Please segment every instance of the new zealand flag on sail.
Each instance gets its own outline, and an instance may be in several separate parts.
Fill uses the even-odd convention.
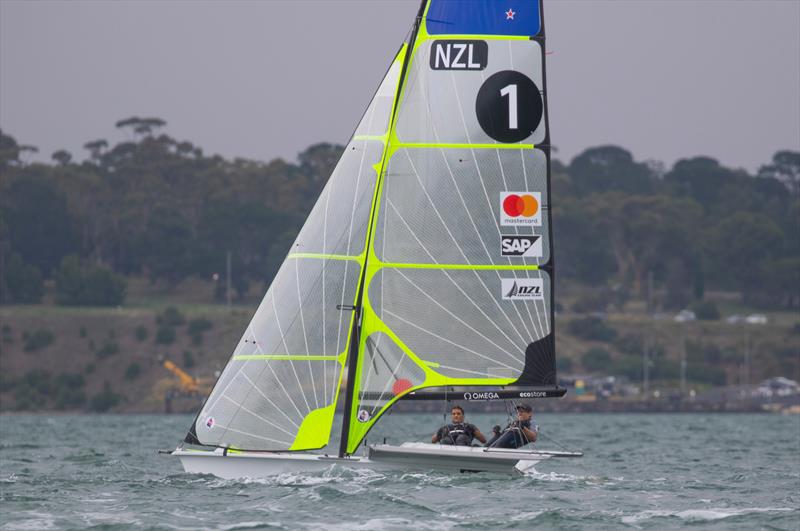
[[[431,0],[426,19],[426,25],[428,34],[479,35],[536,36],[541,30],[540,4],[538,0]]]

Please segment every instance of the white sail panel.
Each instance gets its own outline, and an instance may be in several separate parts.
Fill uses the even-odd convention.
[[[395,129],[397,136],[402,142],[435,144],[442,143],[501,143],[486,133],[480,125],[476,111],[476,105],[480,89],[492,75],[505,71],[515,71],[528,77],[541,92],[543,86],[541,45],[536,40],[487,40],[488,56],[485,67],[479,70],[431,69],[430,53],[438,39],[430,39],[421,43],[415,54],[404,85]],[[519,141],[525,143],[541,143],[546,137],[545,119],[543,117],[531,135]],[[496,97],[511,106],[513,94],[508,94],[504,100],[499,92]]]
[[[550,301],[550,278],[544,271],[450,270],[406,268],[386,268],[372,278],[368,293],[373,310],[407,347],[424,361],[438,363],[437,372],[452,378],[518,378],[526,364],[526,349],[532,343],[547,336],[551,330],[549,305]],[[541,287],[539,295],[526,299],[522,297],[506,298],[509,290],[504,290],[504,280],[516,281],[520,286],[530,283],[539,283]]]
[[[289,449],[305,417],[315,411],[334,405],[342,365],[336,357],[346,352],[352,314],[336,309],[338,304],[352,304],[357,290],[360,267],[356,261],[290,258],[285,261],[235,350],[232,358],[197,419],[195,429],[201,443],[252,449]]]
[[[407,148],[396,151],[388,165],[381,192],[379,217],[375,227],[374,245],[377,256],[384,262],[395,263],[498,265],[537,265],[547,262],[550,256],[549,217],[544,212],[549,208],[546,155],[541,151],[533,149],[457,149]],[[503,226],[503,194],[513,193],[537,198],[538,224]],[[509,252],[503,257],[503,237],[513,235],[535,236],[536,251],[516,256]]]
[[[374,166],[380,162],[383,153],[384,145],[377,141],[353,140],[348,144],[337,166],[304,225],[291,249],[291,253],[308,253],[331,254],[346,256],[355,256],[363,251],[377,174]]]
[[[402,65],[401,61],[395,60],[390,68],[372,100],[354,135],[356,139],[362,136],[380,136],[385,134],[388,130],[390,118],[398,81]]]

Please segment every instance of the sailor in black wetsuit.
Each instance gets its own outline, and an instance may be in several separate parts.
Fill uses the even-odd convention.
[[[536,441],[538,437],[538,426],[531,422],[533,413],[531,405],[525,404],[521,404],[516,407],[517,413],[517,420],[510,422],[504,430],[500,431],[499,426],[495,428],[495,433],[491,440],[486,445],[487,447],[502,448],[519,448]]]
[[[437,443],[451,445],[468,446],[472,445],[473,438],[477,438],[481,443],[486,443],[486,439],[477,427],[472,424],[464,422],[464,409],[457,405],[451,409],[451,423],[440,428],[432,437],[432,443]]]

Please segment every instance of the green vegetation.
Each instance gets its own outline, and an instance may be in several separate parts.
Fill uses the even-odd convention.
[[[17,381],[5,383],[13,392],[16,410],[29,410],[41,408],[51,401],[54,408],[60,410],[81,408],[85,403],[86,399],[84,390],[85,380],[81,374],[63,373],[53,378],[49,371],[41,369],[36,369],[28,372]]]
[[[9,259],[6,265],[6,274],[9,302],[24,304],[33,303],[39,303],[43,295],[44,287],[42,276],[38,267],[29,264],[25,264],[22,259],[18,254],[12,254]]]
[[[194,356],[191,351],[184,351],[183,356],[183,368],[188,369],[193,368],[196,364]]]
[[[711,301],[698,301],[693,304],[691,308],[695,313],[697,318],[701,320],[720,320],[721,315],[715,303]]]
[[[178,309],[173,306],[169,306],[161,313],[157,316],[156,321],[157,325],[174,327],[183,325],[186,321],[185,317]]]
[[[132,362],[126,369],[124,376],[125,380],[132,381],[137,379],[141,374],[142,370],[140,364],[136,362]]]
[[[195,345],[200,345],[203,341],[203,333],[212,328],[212,322],[205,318],[197,318],[189,321],[187,328],[187,332],[192,339],[192,343]]]
[[[91,410],[97,412],[106,412],[118,405],[122,402],[122,396],[112,391],[109,382],[104,382],[104,386],[103,390],[92,397],[89,405]]]
[[[598,317],[586,317],[574,319],[568,323],[567,328],[568,332],[573,335],[582,339],[609,342],[614,340],[617,334],[615,330]]]
[[[148,330],[144,325],[140,325],[135,328],[134,333],[135,338],[140,342],[144,342],[148,336]]]
[[[69,255],[62,260],[61,265],[55,275],[56,287],[56,299],[58,304],[70,306],[116,306],[122,304],[125,297],[126,283],[125,278],[102,266],[81,266],[79,257],[75,255]]]
[[[102,360],[118,353],[120,349],[117,342],[110,339],[104,343],[102,347],[95,352],[97,359]]]
[[[26,352],[34,352],[45,348],[52,344],[55,338],[54,334],[50,330],[44,329],[38,329],[30,333],[27,331],[23,333],[23,350]]]
[[[7,344],[12,344],[13,342],[12,330],[10,326],[5,323],[2,327],[2,343]]]
[[[158,344],[162,344],[167,345],[173,343],[175,340],[176,335],[174,327],[168,326],[163,325],[159,326],[156,332],[155,341]]]
[[[18,407],[88,407],[99,411],[118,407],[127,388],[138,386],[156,368],[129,360],[100,361],[123,352],[141,351],[156,356],[165,344],[183,355],[183,366],[204,367],[200,349],[211,354],[229,328],[213,300],[225,301],[226,253],[231,252],[233,295],[241,300],[251,285],[257,293],[272,278],[341,153],[341,146],[318,144],[300,153],[296,162],[227,160],[164,133],[164,120],[133,117],[116,123],[129,139],[116,143],[100,139],[86,143],[86,160],[59,149],[50,164],[24,162],[16,139],[0,131],[0,264],[0,304],[16,304],[11,312],[64,317],[63,327],[54,327],[61,347],[89,349],[75,362],[96,386],[104,380],[123,385],[93,395],[74,380],[84,397],[56,391],[68,384],[44,371],[22,366],[12,377],[0,372],[2,388]],[[681,338],[687,339],[687,376],[690,381],[712,384],[736,383],[744,355],[751,356],[754,375],[800,377],[797,347],[800,324],[783,312],[800,310],[800,230],[800,151],[779,151],[754,174],[727,167],[708,157],[683,158],[670,167],[638,161],[621,146],[600,146],[585,150],[569,162],[552,161],[553,206],[558,299],[559,371],[586,370],[641,379],[643,351],[649,350],[651,380],[672,380],[680,374]],[[74,354],[50,348],[56,334],[37,330],[42,321],[33,319],[1,330],[4,353],[37,352],[37,356],[20,356],[29,362]],[[743,330],[724,321],[728,315],[754,313],[760,307],[770,324]],[[670,319],[652,320],[643,316],[661,313],[669,316],[681,309],[693,308],[700,322],[677,325]],[[95,318],[93,309],[78,306],[121,306],[128,296],[134,305]],[[104,336],[113,320],[120,337]],[[14,342],[25,328],[31,330],[18,346]],[[167,298],[184,304],[164,309]],[[75,330],[84,341],[74,347]],[[193,297],[177,296],[192,289]]]
[[[581,359],[582,364],[586,370],[593,372],[607,372],[611,364],[611,355],[608,350],[597,347],[593,347],[584,354]]]

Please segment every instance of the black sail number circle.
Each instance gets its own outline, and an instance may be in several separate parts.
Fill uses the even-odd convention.
[[[543,101],[539,89],[531,79],[518,71],[506,70],[491,75],[479,89],[476,101],[476,112],[479,124],[486,134],[499,142],[508,143],[518,142],[528,138],[539,125],[543,114]]]

